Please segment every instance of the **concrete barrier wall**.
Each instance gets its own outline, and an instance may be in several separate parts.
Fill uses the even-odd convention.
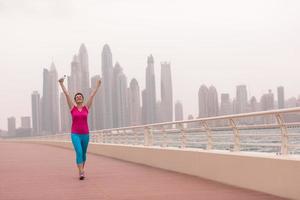
[[[252,154],[215,151],[209,151],[190,149],[167,148],[117,145],[99,144],[94,144],[90,143],[88,151],[91,153],[97,154],[151,166],[196,176],[243,188],[250,189],[288,198],[295,199],[300,199],[300,157],[284,156],[275,156],[264,154]],[[40,143],[58,146],[66,148],[73,148],[71,143],[55,142],[37,142]]]

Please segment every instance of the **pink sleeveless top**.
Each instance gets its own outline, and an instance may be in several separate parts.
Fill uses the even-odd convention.
[[[76,106],[72,106],[74,107],[71,110],[72,120],[72,124],[71,131],[72,133],[81,134],[89,134],[88,121],[88,108],[85,106],[83,106],[81,111],[80,112]]]

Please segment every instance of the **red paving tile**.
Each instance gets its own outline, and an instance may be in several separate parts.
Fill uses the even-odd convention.
[[[87,178],[83,181],[79,181],[77,177],[77,169],[75,163],[75,153],[71,150],[38,144],[16,143],[10,143],[0,142],[0,200],[95,200],[175,200],[209,200],[220,199],[224,200],[259,199],[283,199],[266,194],[233,187],[195,177],[123,161],[96,155],[90,154],[88,156],[86,171]]]

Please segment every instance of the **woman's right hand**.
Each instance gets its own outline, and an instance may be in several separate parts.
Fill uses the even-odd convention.
[[[101,79],[100,79],[96,81],[96,86],[97,88],[100,87],[101,83],[102,83]]]
[[[60,78],[59,81],[59,83],[63,83],[64,82],[64,78]]]

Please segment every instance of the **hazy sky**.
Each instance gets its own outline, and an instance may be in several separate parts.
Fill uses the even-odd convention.
[[[285,86],[286,96],[298,96],[300,92],[300,20],[300,1],[280,0],[209,0],[169,0],[83,0],[0,0],[0,65],[1,69],[0,88],[1,96],[0,129],[7,129],[7,117],[12,116],[17,117],[17,126],[20,126],[20,116],[31,115],[31,94],[34,89],[42,93],[42,80],[43,68],[48,68],[53,60],[57,68],[59,76],[70,73],[70,63],[73,56],[78,50],[81,43],[85,43],[89,54],[90,70],[90,75],[101,74],[101,52],[104,44],[108,43],[112,50],[114,62],[119,61],[129,80],[136,77],[142,90],[145,85],[145,72],[147,56],[153,54],[155,61],[156,83],[159,87],[160,79],[160,61],[170,61],[172,70],[174,93],[174,101],[179,100],[183,102],[185,115],[190,114],[197,115],[198,109],[197,98],[198,90],[201,84],[214,85],[220,93],[230,93],[232,99],[235,95],[235,87],[239,84],[247,84],[249,95],[254,95],[259,99],[261,95],[271,89],[276,93],[276,87],[280,85]]]

